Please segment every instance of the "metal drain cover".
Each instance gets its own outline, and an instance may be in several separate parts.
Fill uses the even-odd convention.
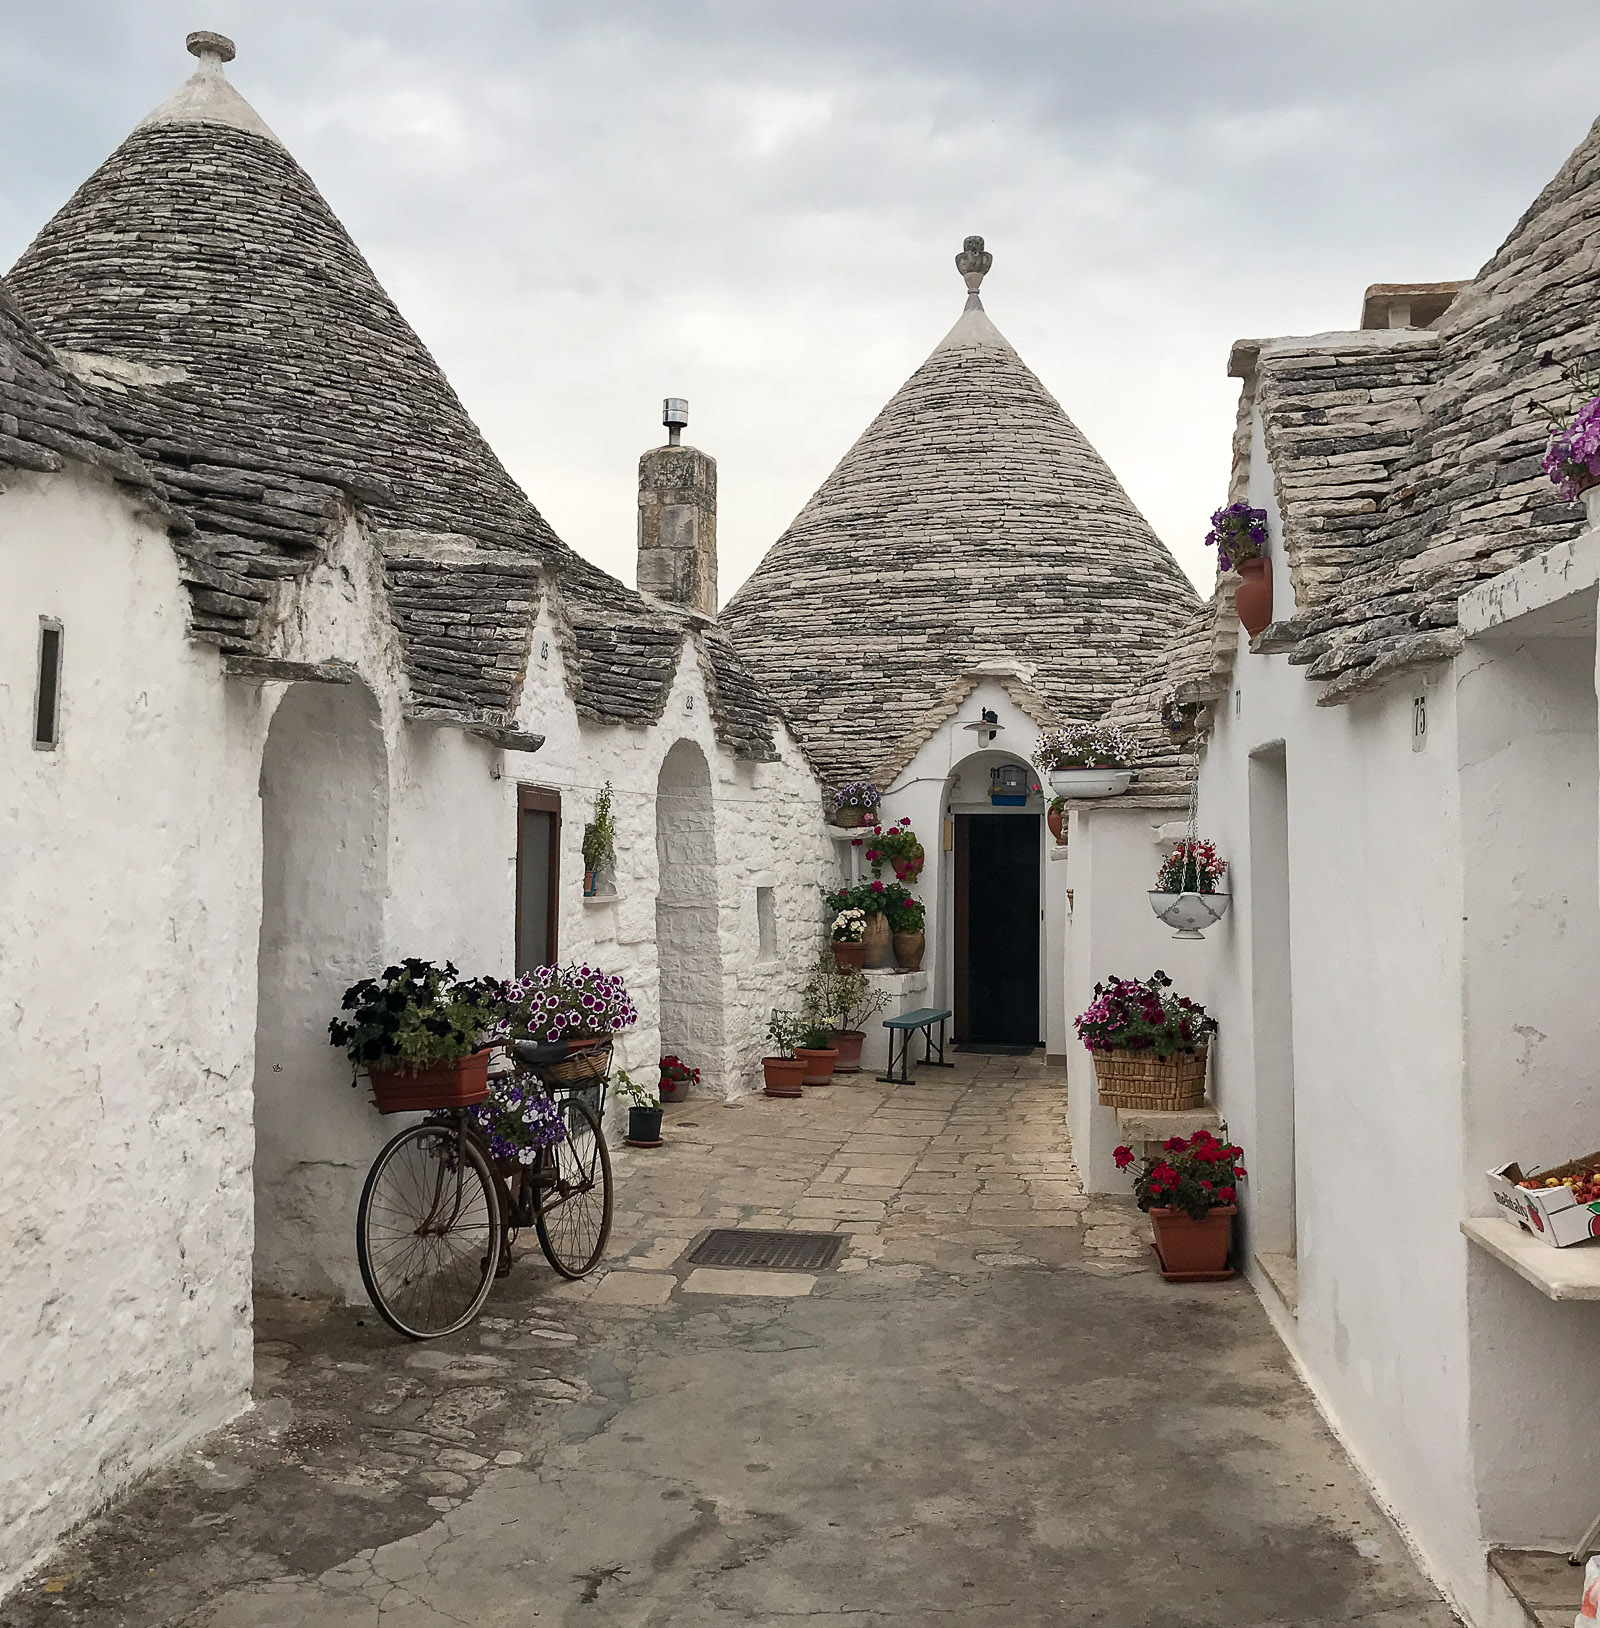
[[[782,1271],[813,1272],[830,1268],[846,1241],[845,1234],[733,1229],[713,1229],[688,1257],[688,1265],[730,1268],[754,1268]]]

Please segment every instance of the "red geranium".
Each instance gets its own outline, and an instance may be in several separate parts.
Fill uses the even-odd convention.
[[[1202,1128],[1190,1138],[1172,1137],[1165,1142],[1161,1154],[1146,1157],[1134,1178],[1134,1190],[1141,1210],[1163,1207],[1179,1208],[1198,1220],[1215,1207],[1235,1204],[1237,1195],[1236,1182],[1246,1174],[1238,1162],[1243,1150]],[[1120,1170],[1136,1162],[1132,1150],[1119,1146],[1112,1157]]]

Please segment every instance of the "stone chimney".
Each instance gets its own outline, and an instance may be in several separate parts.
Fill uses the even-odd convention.
[[[639,462],[637,585],[640,592],[714,618],[717,607],[717,555],[716,544],[717,472],[716,459],[679,441],[688,418],[688,403],[680,398],[666,398],[662,418],[669,431],[669,444],[646,451]]]

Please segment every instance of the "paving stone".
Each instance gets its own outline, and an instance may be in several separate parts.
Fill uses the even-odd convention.
[[[682,1285],[684,1294],[696,1294],[775,1298],[794,1298],[810,1295],[816,1284],[816,1277],[811,1274],[740,1269],[702,1268],[692,1270]]]

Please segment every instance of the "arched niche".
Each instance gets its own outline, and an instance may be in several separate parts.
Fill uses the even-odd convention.
[[[704,752],[693,742],[681,740],[670,749],[660,771],[656,796],[656,835],[659,878],[656,909],[661,1045],[662,1055],[675,1054],[702,1071],[702,1091],[722,1093],[724,1026],[716,848],[710,772]]]
[[[388,829],[387,759],[378,708],[364,685],[303,684],[291,686],[274,714],[264,751],[260,783],[263,846],[255,1091],[255,1282],[265,1292],[363,1299],[354,1258],[354,1215],[362,1178],[386,1129],[361,1089],[351,1089],[351,1064],[327,1039],[345,987],[381,965]]]

